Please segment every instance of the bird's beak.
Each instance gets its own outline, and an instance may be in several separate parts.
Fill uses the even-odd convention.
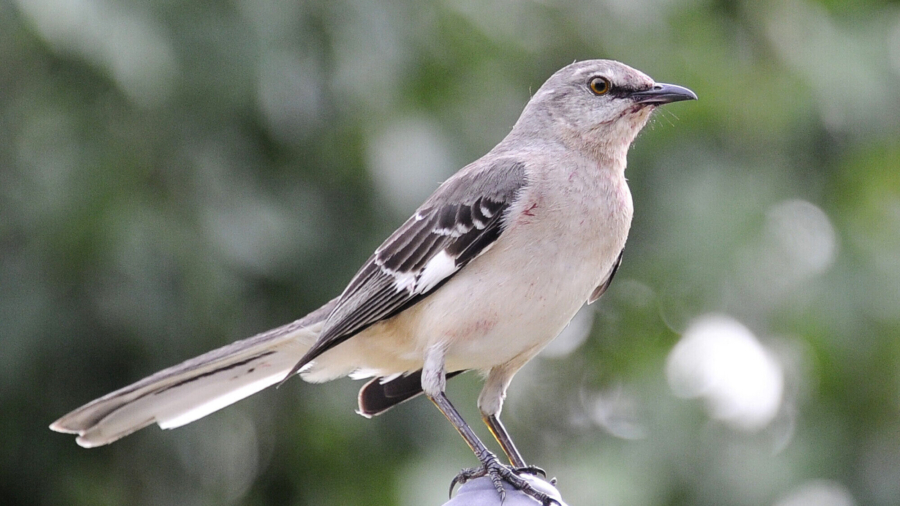
[[[651,104],[660,105],[679,101],[699,99],[693,91],[681,86],[671,84],[657,83],[651,89],[635,92],[631,94],[631,98],[637,103],[644,104]]]

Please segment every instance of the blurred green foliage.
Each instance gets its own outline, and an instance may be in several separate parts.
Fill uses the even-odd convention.
[[[337,294],[372,250],[443,179],[502,139],[533,92],[552,72],[576,59],[610,57],[697,92],[701,101],[662,109],[632,149],[628,170],[637,212],[623,267],[608,294],[578,319],[591,334],[575,352],[552,348],[517,376],[503,417],[527,458],[555,474],[570,505],[895,505],[900,497],[900,8],[895,2],[789,0],[496,2],[387,0],[186,2],[114,0],[0,0],[0,488],[0,505],[441,504],[451,476],[475,460],[434,408],[418,400],[370,421],[354,414],[357,383],[346,380],[315,386],[293,381],[176,431],[144,430],[108,447],[85,451],[46,425],[82,403],[196,354],[300,317]],[[768,419],[726,417],[707,391],[697,401],[678,398],[672,350],[697,319],[715,313],[742,324],[775,365],[783,386]],[[450,395],[473,423],[479,378],[469,374],[451,382]]]

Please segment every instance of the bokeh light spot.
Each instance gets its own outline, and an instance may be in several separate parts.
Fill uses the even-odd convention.
[[[685,398],[704,398],[712,417],[723,421],[736,428],[751,431],[761,429],[774,419],[781,404],[784,385],[784,374],[781,366],[745,326],[725,315],[708,315],[694,321],[668,356],[666,371],[669,384],[675,395]]]

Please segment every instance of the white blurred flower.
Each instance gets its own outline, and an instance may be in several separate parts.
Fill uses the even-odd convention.
[[[691,323],[668,357],[666,371],[669,384],[675,395],[685,398],[704,398],[713,418],[721,420],[736,428],[747,430],[758,430],[769,424],[777,414],[782,400],[784,384],[784,372],[779,363],[744,325],[725,315],[707,315]]]
[[[855,502],[852,496],[846,488],[839,483],[829,480],[811,480],[796,487],[775,503],[775,506],[855,506]]]

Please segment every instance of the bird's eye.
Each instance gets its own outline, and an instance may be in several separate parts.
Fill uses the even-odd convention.
[[[610,81],[604,77],[593,77],[589,82],[589,88],[594,94],[599,96],[608,93],[611,87]]]

